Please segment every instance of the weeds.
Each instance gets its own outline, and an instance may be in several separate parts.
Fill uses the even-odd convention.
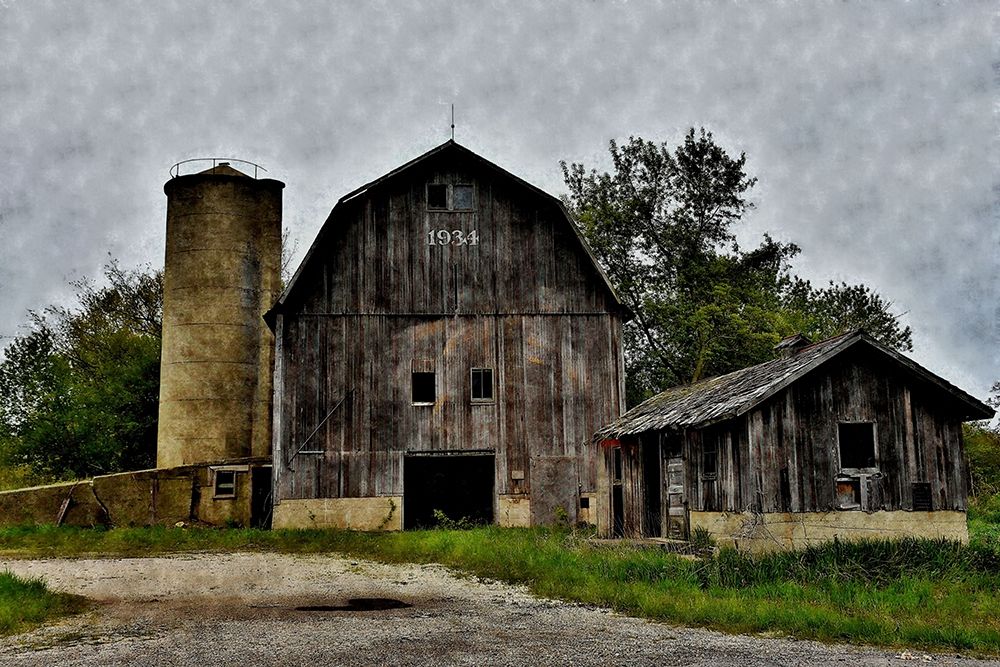
[[[928,540],[879,541],[829,544],[793,552],[753,555],[726,549],[700,559],[685,559],[663,551],[624,546],[598,547],[570,530],[506,529],[494,526],[385,533],[312,530],[290,531],[227,530],[163,528],[98,530],[53,527],[0,529],[0,549],[7,555],[70,555],[85,554],[140,555],[185,551],[223,551],[334,552],[387,562],[441,563],[472,575],[526,585],[536,594],[602,606],[653,619],[743,633],[767,632],[812,639],[992,654],[1000,653],[1000,536],[985,524],[968,545]]]
[[[24,579],[7,572],[0,572],[0,636],[22,631],[51,617],[72,613],[82,610],[85,606],[83,599],[76,596],[52,592],[40,579]]]

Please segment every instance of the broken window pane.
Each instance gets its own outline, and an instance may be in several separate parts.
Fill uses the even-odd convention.
[[[428,184],[427,189],[427,194],[428,208],[435,209],[447,209],[448,205],[447,200],[447,184]]]
[[[230,470],[215,470],[215,477],[214,494],[216,497],[227,496],[235,496],[235,472]]]
[[[474,204],[473,199],[473,185],[453,185],[453,196],[452,209],[459,210],[465,210],[472,209]]]
[[[707,480],[713,480],[717,478],[718,466],[718,460],[716,446],[715,442],[707,439],[703,446],[702,457],[702,479]]]
[[[412,372],[412,403],[434,403],[436,399],[435,384],[435,372]]]
[[[856,470],[869,469],[875,469],[877,465],[875,450],[875,425],[871,423],[840,423],[839,428],[839,440],[840,468]]]
[[[493,370],[490,368],[472,368],[471,375],[472,388],[471,397],[473,401],[492,401],[494,397],[493,386]]]

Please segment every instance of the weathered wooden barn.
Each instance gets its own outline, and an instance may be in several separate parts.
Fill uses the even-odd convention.
[[[966,540],[967,468],[960,425],[964,420],[990,418],[994,410],[907,358],[857,330],[813,345],[801,335],[785,340],[776,348],[781,356],[769,362],[689,385],[672,388],[641,404],[600,430],[612,522],[602,529],[609,534],[686,539],[700,528],[720,542],[758,548],[796,546],[829,539],[915,535]]]
[[[628,315],[560,201],[450,140],[340,199],[284,293],[265,317],[276,336],[273,411],[274,525],[395,529],[432,524],[436,509],[451,517],[518,525],[597,519],[603,509],[597,491],[600,455],[591,435],[623,411],[622,322]]]

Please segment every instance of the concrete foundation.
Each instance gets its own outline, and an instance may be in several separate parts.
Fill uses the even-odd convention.
[[[273,511],[272,527],[276,529],[285,528],[332,528],[375,531],[385,530],[392,531],[402,530],[402,514],[403,498],[399,496],[381,497],[309,499],[286,499],[275,505]]]
[[[112,527],[174,525],[178,522],[221,526],[228,525],[249,526],[252,522],[252,505],[251,470],[255,467],[270,465],[270,458],[257,458],[105,475],[86,480],[0,492],[0,526],[58,524],[90,527],[99,525]],[[214,493],[215,469],[234,471],[235,493],[217,498]]]
[[[498,525],[505,527],[526,527],[530,526],[530,500],[528,496],[524,495],[501,495],[498,499],[498,506],[497,521]]]
[[[887,539],[899,539],[909,537],[953,540],[968,543],[966,512],[957,511],[912,512],[908,511],[882,511],[870,513],[855,511],[805,513],[761,513],[690,512],[690,524],[692,533],[699,528],[706,529],[720,546],[728,546],[757,551],[798,548],[834,540]]]

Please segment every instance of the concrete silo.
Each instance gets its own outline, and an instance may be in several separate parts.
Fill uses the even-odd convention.
[[[270,454],[273,336],[261,317],[280,292],[282,181],[250,177],[225,162],[212,161],[212,168],[196,174],[173,176],[163,187],[168,200],[167,215],[157,467],[167,467]]]

